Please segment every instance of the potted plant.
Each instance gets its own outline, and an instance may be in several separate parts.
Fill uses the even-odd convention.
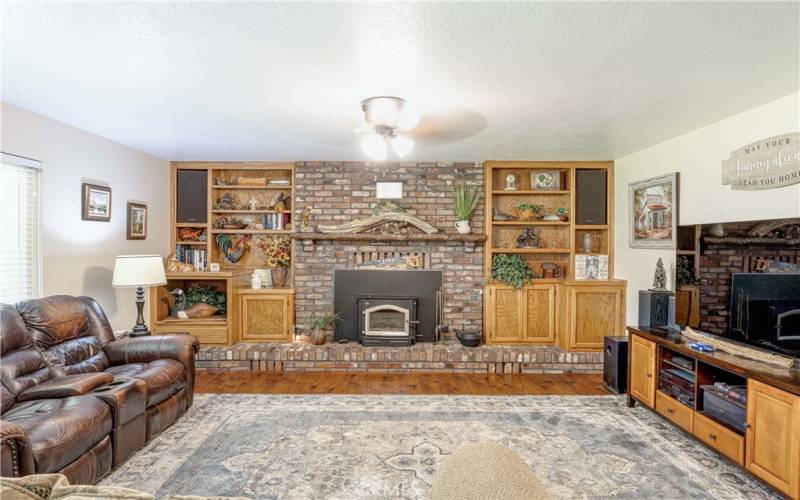
[[[291,262],[290,241],[282,236],[268,239],[261,239],[257,244],[258,251],[265,257],[265,265],[271,269],[272,283],[274,287],[285,287],[288,279],[288,268]]]
[[[471,232],[470,219],[476,207],[478,196],[478,186],[460,183],[454,185],[452,189],[454,209],[458,219],[455,223],[455,227],[460,234],[468,234]]]
[[[531,221],[535,220],[536,216],[541,210],[543,208],[542,205],[523,203],[516,206],[519,219],[523,221]]]
[[[506,283],[516,288],[520,288],[527,282],[531,281],[534,277],[533,272],[525,261],[518,255],[499,254],[494,257],[492,261],[491,274],[493,279]]]
[[[312,344],[317,345],[321,345],[326,343],[328,332],[334,328],[336,324],[344,323],[344,321],[339,313],[331,312],[325,312],[325,313],[312,316],[311,319],[311,332],[310,339]]]

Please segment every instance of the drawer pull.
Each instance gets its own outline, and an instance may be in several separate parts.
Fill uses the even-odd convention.
[[[708,437],[712,440],[715,441],[716,441],[717,437],[714,433],[709,433]]]
[[[674,409],[670,407],[668,407],[667,410],[668,413],[670,414],[674,413]]]

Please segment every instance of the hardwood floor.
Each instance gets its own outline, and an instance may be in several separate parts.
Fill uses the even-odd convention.
[[[260,393],[283,394],[448,394],[471,395],[610,395],[602,386],[602,374],[531,375],[507,374],[499,375],[436,373],[390,374],[301,372],[265,373],[238,371],[198,371],[196,381],[196,393]]]

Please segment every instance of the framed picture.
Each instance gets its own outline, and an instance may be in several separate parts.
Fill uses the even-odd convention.
[[[142,240],[146,239],[147,233],[147,206],[144,204],[129,202],[127,204],[127,221],[126,238],[129,240]]]
[[[575,256],[575,280],[608,280],[608,255],[581,254]]]
[[[103,186],[86,183],[82,183],[82,220],[109,222],[111,217],[111,188],[107,186]]]
[[[561,190],[561,171],[532,171],[530,175],[530,184],[532,190]]]
[[[669,249],[676,249],[677,231],[678,197],[678,172],[673,173],[629,184],[629,244],[630,248]]]

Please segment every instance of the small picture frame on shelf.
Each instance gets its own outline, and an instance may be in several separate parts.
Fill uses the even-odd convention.
[[[213,263],[209,263],[209,271],[212,272],[220,272],[220,264],[215,262]]]
[[[147,205],[142,203],[127,202],[127,209],[126,240],[144,240],[147,236]]]
[[[608,255],[588,254],[580,254],[575,256],[575,280],[608,280]]]
[[[561,190],[561,171],[534,171],[530,173],[530,182],[532,190]]]

